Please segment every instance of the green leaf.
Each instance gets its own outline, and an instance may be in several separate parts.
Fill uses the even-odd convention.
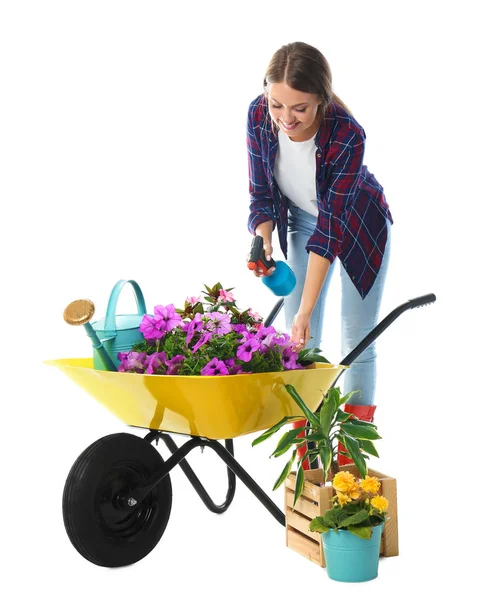
[[[338,411],[339,407],[341,404],[341,399],[340,388],[336,387],[334,387],[329,389],[327,395],[330,400],[334,403],[335,412]]]
[[[320,427],[320,420],[307,406],[296,390],[292,384],[286,384],[285,387],[288,392],[303,412],[306,417],[308,421],[316,427]]]
[[[337,412],[336,417],[336,421],[341,422],[341,423],[351,419],[352,415],[343,411],[340,409],[338,409]]]
[[[298,362],[301,364],[303,362],[311,363],[318,362],[331,364],[325,357],[320,354],[322,354],[322,350],[318,348],[311,348],[300,351],[298,358]]]
[[[355,390],[346,394],[341,400],[341,404],[346,404],[349,402],[350,398],[357,394],[361,394],[359,390]]]
[[[345,519],[349,516],[339,505],[334,508],[326,511],[323,516],[327,525],[328,523],[332,529],[333,526],[334,528],[338,527],[340,522]]]
[[[368,513],[365,509],[361,509],[361,510],[354,514],[348,516],[340,521],[339,520],[338,527],[344,527],[352,525],[356,525],[368,519]]]
[[[343,506],[343,510],[350,515],[357,513],[359,509],[359,505],[354,502],[350,502],[352,503],[347,503]]]
[[[291,458],[285,466],[279,477],[276,481],[274,485],[273,490],[274,491],[285,481],[288,476],[290,472],[295,459],[296,458],[297,450],[294,450]]]
[[[300,458],[298,462],[298,466],[302,466],[303,464],[306,460],[308,458],[312,461],[319,454],[319,450],[316,449],[308,450],[308,448],[304,455]]]
[[[196,303],[193,308],[193,313],[194,315],[198,313],[204,314],[204,309],[202,303],[198,302],[200,303]]]
[[[304,426],[299,428],[290,430],[284,434],[279,442],[277,447],[271,455],[275,457],[278,457],[286,453],[292,446],[295,442],[299,441],[303,443],[303,438],[298,440],[300,434],[305,430]]]
[[[302,467],[300,466],[297,470],[296,481],[296,485],[293,503],[293,507],[294,507],[301,494],[303,490],[304,484],[304,472]]]
[[[331,447],[328,445],[325,446],[320,449],[320,456],[322,464],[324,481],[327,481],[327,474],[330,468],[332,460],[332,454]]]
[[[281,429],[285,424],[297,417],[284,417],[281,421],[276,424],[266,431],[252,442],[252,447],[264,441],[270,437],[275,433]]]
[[[371,441],[363,439],[364,440],[359,440],[359,444],[362,450],[363,450],[369,454],[370,454],[379,458],[378,452]]]
[[[359,537],[360,538],[368,540],[372,537],[372,527],[366,526],[368,527],[363,527],[349,526],[347,529],[353,534]]]
[[[324,434],[328,436],[332,425],[333,416],[336,409],[334,399],[327,395],[326,395],[321,409],[319,414],[320,422]]]
[[[329,531],[330,527],[325,523],[323,517],[319,516],[314,518],[313,518],[309,526],[309,530],[313,532],[317,532],[324,533],[328,531]]]
[[[339,440],[345,447],[358,470],[363,479],[367,474],[367,467],[364,459],[361,454],[360,449],[359,442],[347,434],[343,435],[344,436],[339,436]]]
[[[306,441],[320,442],[325,441],[328,439],[325,435],[319,433],[316,433],[312,434],[307,434],[304,439],[306,439]]]
[[[363,426],[358,425],[357,422],[352,421],[348,421],[341,424],[341,429],[345,432],[354,437],[358,439],[371,440],[382,439],[374,428]]]
[[[350,418],[350,422],[360,426],[370,428],[377,429],[377,425],[368,421],[364,421],[359,419],[353,415],[349,413],[345,413],[345,414],[349,414]]]

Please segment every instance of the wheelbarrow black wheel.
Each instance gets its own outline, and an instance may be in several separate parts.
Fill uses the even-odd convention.
[[[142,559],[156,546],[163,534],[170,516],[172,500],[171,480],[168,474],[132,511],[123,507],[121,498],[149,478],[164,462],[158,451],[146,441],[134,435],[122,433],[104,437],[89,446],[76,460],[68,476],[63,493],[63,515],[65,527],[71,542],[83,557],[99,566],[114,567],[129,565]]]

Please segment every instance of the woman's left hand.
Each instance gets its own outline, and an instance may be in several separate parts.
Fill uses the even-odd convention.
[[[302,312],[298,312],[294,317],[292,327],[291,340],[296,343],[296,350],[299,351],[303,349],[311,338],[310,331],[310,315]]]

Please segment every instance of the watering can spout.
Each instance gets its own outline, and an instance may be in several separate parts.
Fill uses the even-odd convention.
[[[112,360],[92,326],[89,322],[95,311],[95,307],[92,301],[86,299],[82,299],[71,302],[66,308],[63,314],[64,320],[71,325],[83,325],[88,336],[90,337],[93,347],[99,356],[106,370],[111,371],[116,371],[117,369]]]

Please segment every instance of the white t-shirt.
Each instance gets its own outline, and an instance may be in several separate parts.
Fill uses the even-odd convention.
[[[314,216],[318,216],[316,185],[316,147],[314,138],[301,142],[292,141],[285,133],[278,131],[279,145],[275,163],[274,176],[281,192],[295,205]]]

